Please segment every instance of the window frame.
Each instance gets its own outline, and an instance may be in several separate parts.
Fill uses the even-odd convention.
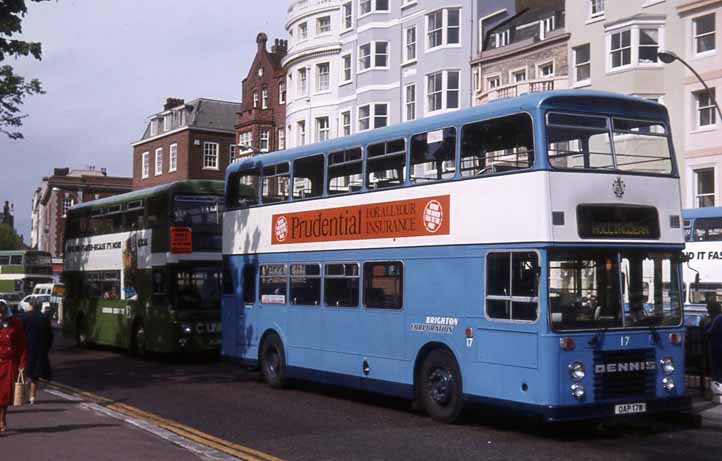
[[[412,82],[404,85],[404,109],[403,114],[404,116],[403,121],[412,121],[417,119],[417,102],[418,98],[417,91],[417,86],[416,82]],[[409,95],[409,90],[413,88],[413,100],[410,100]],[[410,109],[412,111],[412,115],[410,118],[409,116]]]
[[[588,7],[588,19],[590,20],[604,18],[606,10],[605,0],[589,0]],[[601,9],[598,9],[595,13],[595,4],[597,7],[601,6]]]
[[[573,72],[573,85],[585,85],[591,83],[591,65],[592,61],[591,50],[591,43],[584,43],[571,48],[572,56],[572,62],[574,67]],[[588,59],[586,61],[580,62],[577,61],[578,54],[578,50],[583,47],[587,48]],[[585,66],[589,66],[588,77],[582,80],[579,79],[579,68]]]
[[[322,271],[322,276],[323,280],[322,285],[322,301],[321,303],[324,308],[337,309],[360,309],[362,302],[361,298],[363,297],[362,290],[363,286],[362,279],[362,267],[360,262],[356,261],[328,261],[323,264]],[[356,301],[356,305],[343,306],[341,305],[329,305],[327,298],[327,285],[326,280],[327,278],[336,279],[356,279],[358,286],[358,296]],[[327,267],[334,265],[355,265],[357,268],[357,277],[341,276],[328,276],[326,272]]]
[[[330,87],[331,63],[328,61],[316,63],[316,81],[315,92],[316,94],[325,93],[330,91]],[[322,72],[324,65],[326,69],[326,73]]]
[[[406,272],[405,261],[399,260],[390,259],[386,260],[369,260],[361,262],[361,268],[362,272],[360,272],[361,278],[360,302],[363,309],[376,311],[395,312],[403,312],[405,309],[404,302],[405,276]],[[369,307],[366,300],[367,290],[366,284],[368,279],[366,276],[366,272],[365,268],[367,264],[380,264],[378,263],[390,264],[395,263],[399,263],[401,267],[401,285],[400,289],[401,301],[399,308],[383,307]]]
[[[403,61],[402,65],[406,65],[411,64],[417,62],[418,52],[418,28],[416,24],[409,26],[404,28],[403,39]],[[409,32],[413,31],[413,42],[409,41]],[[413,56],[411,56],[410,50],[413,50]]]
[[[278,263],[270,262],[263,264],[257,264],[257,286],[256,290],[257,292],[256,301],[261,304],[266,305],[276,305],[278,306],[289,305],[289,293],[290,289],[289,284],[289,278],[290,263]],[[285,286],[284,303],[263,302],[262,285],[264,279],[281,278],[285,278]],[[262,276],[262,266],[283,266],[285,270],[285,274],[282,276]]]
[[[322,262],[306,262],[308,261],[301,262],[295,261],[297,262],[289,262],[288,265],[287,275],[288,279],[288,300],[287,305],[292,306],[309,307],[320,308],[323,304],[324,287],[323,282],[324,277],[323,266]],[[318,302],[315,304],[296,304],[292,295],[293,286],[292,282],[294,278],[311,278],[318,279]],[[293,276],[292,266],[318,266],[319,270],[319,276],[310,276],[306,275],[302,276]]]
[[[462,73],[461,69],[453,68],[455,69],[443,69],[424,75],[424,112],[426,116],[449,112],[459,110],[462,106],[462,79]],[[442,73],[441,84],[441,88],[435,91],[434,94],[441,92],[441,106],[439,109],[431,110],[429,89],[430,77],[434,76]],[[454,89],[449,89],[448,83],[449,81],[449,73],[458,73],[458,88]],[[451,91],[457,92],[457,107],[448,107],[448,96]]]
[[[330,140],[331,129],[330,116],[326,115],[314,117],[315,125],[315,130],[316,142],[321,142]],[[326,124],[325,128],[323,128],[320,122],[324,121],[324,119]],[[326,133],[325,134],[325,138],[322,139],[322,134]]]
[[[169,173],[178,171],[177,170],[177,150],[178,144],[174,143],[169,146],[169,167],[168,171]]]
[[[146,151],[141,154],[141,175],[142,179],[146,179],[150,177],[150,151]]]
[[[163,147],[159,147],[155,149],[154,158],[155,162],[154,163],[154,176],[161,176],[163,173]]]
[[[717,99],[716,94],[716,87],[713,86],[708,89],[703,89],[692,92],[695,108],[695,121],[694,125],[696,130],[702,131],[707,130],[712,130],[716,128],[718,122],[717,118],[716,107],[714,103]],[[710,119],[713,123],[701,124],[702,111],[707,111],[711,114]],[[705,94],[708,99],[708,105],[701,106],[700,98],[704,96]]]
[[[354,22],[353,13],[353,1],[349,1],[342,4],[341,13],[341,22],[342,24],[341,31],[345,32],[353,29]]]
[[[717,50],[717,43],[716,39],[717,29],[717,17],[714,11],[698,15],[691,18],[692,46],[692,55],[695,57],[703,57],[716,54]],[[701,34],[697,34],[697,21],[709,16],[712,16],[714,23],[714,28],[712,32],[708,32]],[[698,39],[712,34],[714,37],[713,42],[714,48],[702,52],[698,51]]]
[[[339,86],[348,84],[353,82],[353,54],[350,52],[341,55],[340,57],[342,74],[341,75],[342,77]]]
[[[220,143],[208,141],[203,141],[203,170],[219,170],[220,168],[219,163]],[[208,148],[215,145],[215,152],[214,156],[215,160],[215,166],[208,165],[209,155]]]
[[[389,70],[391,66],[391,42],[383,40],[373,40],[360,44],[357,49],[358,51],[358,65],[357,74],[360,74],[374,70]],[[378,53],[377,46],[382,43],[386,45],[386,53]],[[381,66],[377,65],[377,60],[379,56],[385,56],[385,65]],[[362,49],[367,46],[369,47],[369,55],[362,55]],[[362,60],[369,59],[369,64],[367,68]]]
[[[696,167],[691,167],[693,180],[692,182],[694,203],[694,208],[705,208],[700,206],[699,198],[712,197],[712,207],[717,206],[717,169],[715,165],[703,166],[701,165]],[[699,178],[698,174],[701,172],[709,172],[710,170],[712,174],[712,193],[699,193]]]
[[[643,47],[653,47],[649,44],[641,45],[641,34],[643,30],[656,31],[657,35],[657,51],[664,49],[665,45],[665,24],[656,20],[652,21],[637,20],[619,25],[605,30],[605,59],[606,73],[611,74],[639,68],[658,68],[664,65],[658,58],[655,62],[641,62],[639,50]],[[612,53],[622,53],[629,48],[630,60],[628,64],[622,64],[616,67],[612,67],[613,63]],[[620,47],[612,50],[612,36],[618,34],[623,34],[629,32],[630,41],[628,47],[624,46],[620,35]],[[591,61],[591,47],[590,49],[590,63]]]
[[[548,277],[543,267],[541,255],[541,250],[534,248],[524,248],[508,249],[500,248],[488,250],[484,256],[484,283],[482,297],[484,305],[484,316],[485,320],[492,322],[522,324],[533,325],[539,323],[541,316],[540,308],[541,298],[541,283],[544,276]],[[514,296],[512,258],[514,253],[536,253],[537,263],[536,297],[528,297]],[[489,264],[488,260],[490,255],[499,253],[508,254],[510,259],[509,284],[510,292],[509,296],[493,295],[488,295],[488,272]],[[498,300],[504,300],[512,303],[516,301],[519,302],[536,303],[536,316],[535,320],[517,320],[513,318],[513,303],[511,307],[509,319],[493,317],[489,316],[487,299]]]
[[[462,47],[462,28],[463,20],[462,15],[463,7],[449,7],[439,8],[425,14],[425,52],[430,52],[444,48],[458,48]],[[449,27],[449,11],[454,9],[458,14],[458,25]],[[430,29],[431,17],[441,12],[441,24],[433,29]],[[449,31],[452,27],[457,29],[458,42],[449,42]],[[439,44],[432,45],[432,34],[441,33],[441,39]]]
[[[332,23],[330,14],[329,15],[321,16],[316,18],[316,35],[319,36],[327,35],[332,33]],[[327,25],[321,21],[328,19]],[[323,30],[326,28],[327,26],[327,30]]]

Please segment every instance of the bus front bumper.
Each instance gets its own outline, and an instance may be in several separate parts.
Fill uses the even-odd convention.
[[[632,416],[642,416],[651,414],[685,412],[691,410],[692,406],[692,402],[690,396],[680,396],[675,397],[641,400],[637,400],[628,402],[598,403],[576,405],[556,406],[545,406],[541,407],[541,415],[545,421],[552,422],[593,419],[622,418]],[[638,403],[646,403],[646,411],[641,413],[625,414],[616,414],[615,410],[615,406],[627,403],[631,404]]]

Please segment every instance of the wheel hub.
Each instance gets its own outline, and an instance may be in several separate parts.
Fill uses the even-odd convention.
[[[450,401],[452,394],[451,388],[453,385],[454,378],[450,371],[444,368],[436,368],[431,372],[427,378],[427,388],[429,396],[434,402],[440,405],[446,405]]]

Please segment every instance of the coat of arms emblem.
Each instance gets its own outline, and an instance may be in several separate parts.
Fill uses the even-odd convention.
[[[613,183],[613,191],[616,196],[616,197],[621,199],[624,195],[626,186],[621,177],[617,177],[615,181]]]

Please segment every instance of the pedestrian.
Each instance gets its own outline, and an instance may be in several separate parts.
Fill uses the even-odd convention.
[[[0,300],[0,433],[7,431],[6,416],[7,408],[13,400],[15,384],[19,372],[25,368],[26,358],[26,339],[22,321],[14,316],[7,302]]]
[[[707,304],[707,308],[709,317],[709,322],[705,328],[705,334],[708,340],[712,382],[711,387],[714,393],[718,390],[722,389],[722,305],[716,301],[712,301]]]
[[[40,300],[35,300],[32,304],[32,310],[23,318],[23,322],[27,341],[27,357],[26,376],[31,380],[30,393],[30,405],[34,404],[37,396],[37,387],[40,379],[51,380],[51,370],[49,358],[49,351],[53,342],[53,333],[50,316],[52,312],[42,313]]]

